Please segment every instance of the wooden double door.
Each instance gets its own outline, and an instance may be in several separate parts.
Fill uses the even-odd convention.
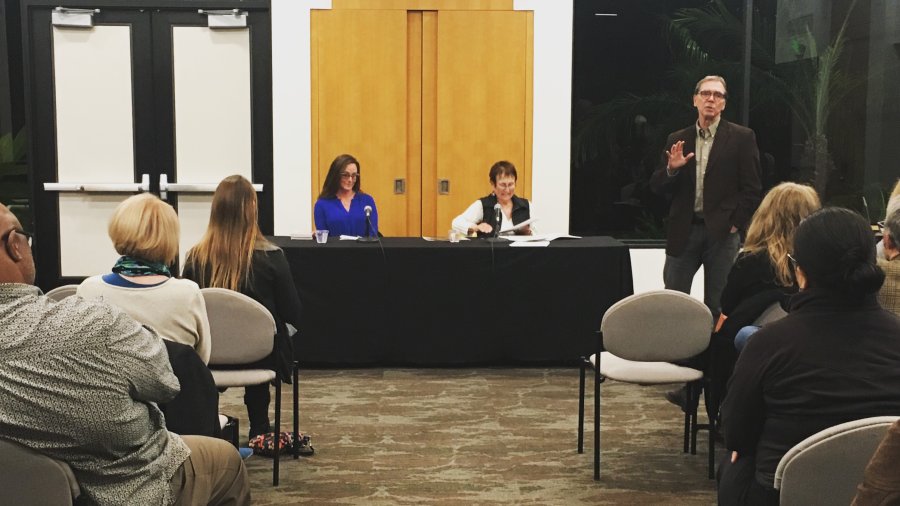
[[[311,12],[312,133],[312,203],[321,189],[331,161],[341,153],[351,153],[360,160],[362,190],[375,196],[382,233],[395,236],[445,235],[453,218],[476,199],[490,192],[488,169],[497,160],[508,160],[518,167],[517,195],[529,198],[531,192],[533,12],[512,10],[512,1],[494,10],[487,9],[503,2],[452,3],[457,10],[415,10],[422,2],[409,1],[408,8],[398,8],[398,2],[357,2],[335,0],[332,9]],[[376,9],[378,3],[389,3],[392,8]]]

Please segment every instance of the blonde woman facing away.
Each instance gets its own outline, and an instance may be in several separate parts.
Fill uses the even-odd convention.
[[[173,264],[178,254],[179,226],[177,215],[172,207],[152,194],[143,193],[131,197],[122,202],[113,213],[108,228],[109,235],[117,252],[121,255],[110,273],[85,279],[78,288],[77,295],[87,298],[101,297],[106,301],[121,308],[137,321],[155,329],[162,338],[193,347],[205,364],[210,358],[210,333],[205,303],[197,284],[189,280],[173,278],[168,266]]]
[[[270,311],[276,322],[277,336],[272,354],[257,365],[275,370],[283,380],[289,380],[293,355],[286,324],[299,328],[302,308],[284,252],[264,238],[258,227],[257,195],[250,182],[242,176],[232,175],[221,181],[214,194],[208,227],[200,242],[189,250],[183,272],[183,277],[196,281],[201,288],[212,287],[224,288],[240,292],[258,301]],[[268,384],[246,387],[244,399],[250,420],[250,437],[270,432],[268,413],[270,396]]]

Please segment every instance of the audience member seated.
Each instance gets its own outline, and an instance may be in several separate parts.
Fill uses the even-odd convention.
[[[891,199],[894,209],[887,217],[884,224],[882,243],[883,247],[884,259],[878,259],[878,265],[885,272],[886,278],[878,296],[879,301],[884,307],[900,317],[900,195]]]
[[[290,382],[293,363],[293,348],[286,324],[301,328],[301,305],[284,252],[264,238],[258,227],[257,196],[250,182],[240,175],[226,177],[218,186],[213,197],[208,228],[198,244],[189,250],[183,272],[185,278],[194,280],[201,288],[212,287],[224,288],[240,292],[258,301],[270,311],[276,322],[277,334],[272,355],[256,366],[274,369],[283,381]],[[248,410],[251,438],[271,431],[268,416],[270,394],[268,384],[245,388],[244,401]]]
[[[335,236],[343,235],[358,236],[366,236],[366,206],[371,208],[369,237],[377,235],[378,227],[378,212],[373,197],[360,190],[361,181],[360,164],[351,154],[341,154],[333,161],[326,176],[322,190],[314,206],[314,221],[317,230],[328,230],[330,235]]]
[[[514,195],[517,179],[517,172],[515,166],[507,161],[498,161],[490,168],[489,179],[493,189],[492,193],[474,202],[461,214],[452,220],[452,228],[465,235],[476,234],[481,237],[494,235],[494,226],[495,206],[499,203],[501,210],[501,234],[512,230],[515,226],[533,217],[531,205],[528,200]],[[514,231],[520,235],[532,235],[532,225],[526,225]]]
[[[900,419],[890,426],[888,432],[876,450],[865,471],[863,483],[859,485],[857,494],[851,506],[887,506],[900,504]]]
[[[743,248],[730,272],[722,296],[722,311],[724,323],[717,333],[718,337],[729,339],[738,350],[743,348],[745,341],[734,341],[740,329],[752,323],[768,307],[775,302],[787,303],[788,296],[796,292],[797,288],[791,269],[788,253],[792,249],[794,232],[801,221],[821,207],[818,195],[812,187],[788,182],[772,188],[767,194],[753,216]]]
[[[890,196],[889,197],[885,212],[885,219],[896,210],[900,210],[900,180],[898,180],[894,187]],[[879,259],[885,259],[883,247],[883,243],[879,242],[877,246],[877,254]]]
[[[198,436],[179,436],[166,430],[157,404],[173,399],[180,386],[172,372],[162,338],[120,310],[101,301],[70,297],[57,303],[42,295],[34,285],[35,271],[29,237],[7,207],[0,205],[0,362],[0,433],[3,437],[70,465],[87,503],[106,505],[141,504],[250,504],[250,490],[245,466],[233,446],[222,440]]]
[[[796,229],[792,254],[799,293],[792,298],[790,311],[787,316],[760,329],[749,342],[737,361],[722,407],[722,418],[728,454],[719,467],[719,505],[778,504],[778,495],[773,482],[777,463],[791,447],[820,430],[851,420],[900,413],[900,320],[879,305],[875,296],[885,277],[875,263],[875,246],[868,223],[854,212],[839,208],[826,208],[807,217]]]
[[[173,208],[152,194],[142,193],[126,199],[114,211],[107,230],[116,250],[121,256],[108,274],[86,278],[78,288],[77,295],[87,298],[100,297],[122,309],[138,322],[153,327],[163,338],[193,347],[204,363],[208,362],[210,354],[210,333],[204,300],[198,286],[193,281],[173,278],[168,266],[173,264],[178,254],[179,236],[179,220]]]
[[[792,247],[794,233],[800,221],[821,207],[818,196],[812,187],[791,183],[782,183],[769,191],[753,215],[744,245],[729,273],[721,299],[722,314],[719,319],[720,324],[712,338],[709,352],[703,355],[698,366],[707,370],[713,382],[714,395],[707,388],[706,403],[708,414],[717,417],[718,405],[737,358],[735,338],[741,331],[752,323],[769,307],[774,303],[786,304],[791,294],[797,291],[788,257]],[[681,389],[667,393],[667,399],[680,406],[684,405],[685,390]]]

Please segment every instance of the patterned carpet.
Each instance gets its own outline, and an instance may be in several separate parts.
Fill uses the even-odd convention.
[[[317,454],[307,458],[282,460],[281,483],[276,489],[271,486],[271,459],[255,456],[246,461],[253,486],[253,502],[260,505],[313,504],[376,505],[411,504],[714,504],[714,482],[706,478],[706,445],[701,433],[697,456],[681,453],[682,413],[662,398],[667,387],[642,387],[609,382],[602,386],[602,441],[601,482],[592,481],[591,383],[588,379],[586,453],[576,454],[578,369],[357,369],[301,371],[301,431],[309,433]],[[244,439],[248,425],[240,388],[225,392],[220,402],[222,412],[240,417]],[[290,425],[290,386],[283,389],[283,426]]]

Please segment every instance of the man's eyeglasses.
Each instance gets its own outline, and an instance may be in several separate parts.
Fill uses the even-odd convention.
[[[12,233],[16,233],[25,237],[28,245],[31,248],[33,235],[21,229],[14,228],[9,230],[3,235],[1,240],[8,243],[11,238]]]
[[[721,92],[709,90],[702,90],[697,93],[700,97],[706,100],[712,97],[717,101],[723,100],[727,98],[727,95]]]
[[[349,179],[356,180],[360,177],[358,173],[352,173],[342,172],[340,175],[342,179]]]

